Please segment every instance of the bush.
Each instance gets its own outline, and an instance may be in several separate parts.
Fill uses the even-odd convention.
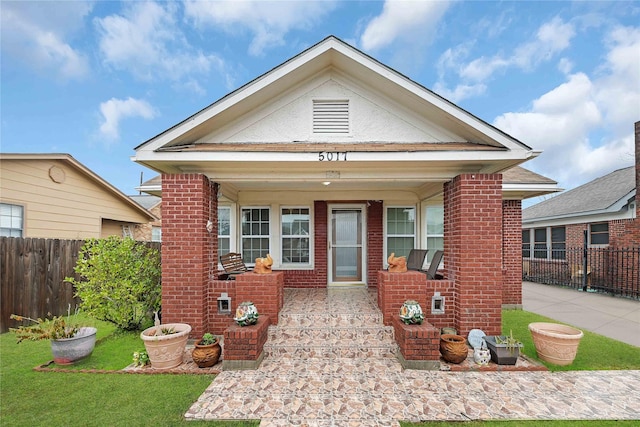
[[[81,249],[74,271],[82,277],[79,281],[72,277],[68,277],[64,280],[71,283],[76,287],[76,295],[82,300],[81,306],[85,312],[99,319],[113,323],[119,330],[138,330],[151,319],[154,311],[159,310],[161,299],[161,265],[159,251],[149,248],[144,244],[127,238],[112,236],[105,239],[88,239]]]

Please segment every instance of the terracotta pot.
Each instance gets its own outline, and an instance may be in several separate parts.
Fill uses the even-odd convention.
[[[465,338],[459,335],[445,334],[441,335],[440,344],[440,351],[445,361],[457,364],[462,362],[468,357],[468,349]]]
[[[97,329],[94,327],[81,327],[74,337],[54,340],[51,340],[51,348],[54,358],[54,362],[59,365],[69,365],[90,355],[95,347]]]
[[[144,343],[152,367],[158,369],[169,369],[180,365],[183,361],[183,357],[188,337],[191,330],[191,325],[180,323],[173,323],[171,324],[163,324],[158,327],[154,326],[144,330],[140,336]],[[156,336],[156,332],[159,328],[174,329],[177,333]]]
[[[575,358],[581,338],[584,336],[581,330],[565,325],[552,323],[536,322],[528,325],[539,358],[542,360],[552,364],[563,366],[571,364]]]
[[[206,345],[199,344],[202,341],[198,341],[194,344],[194,348],[192,351],[192,358],[195,363],[201,368],[211,367],[218,363],[221,352],[221,348],[219,340],[212,344]]]

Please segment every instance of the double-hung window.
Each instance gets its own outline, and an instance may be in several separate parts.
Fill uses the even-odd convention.
[[[0,203],[0,236],[9,237],[23,237],[23,218],[24,210],[22,206],[3,203]]]
[[[530,258],[531,256],[531,231],[528,229],[526,229],[522,231],[522,257],[525,258]]]
[[[534,258],[539,259],[547,259],[547,228],[538,228],[534,230]]]
[[[309,208],[281,208],[281,237],[282,263],[287,264],[310,264],[310,212]]]
[[[438,250],[444,250],[444,210],[443,206],[428,206],[426,209],[426,234],[427,244],[426,249],[428,250],[427,257],[428,264],[430,263],[434,254]]]
[[[245,264],[254,264],[256,258],[261,258],[266,256],[270,251],[270,212],[269,208],[259,207],[247,207],[241,209],[241,242],[242,254]]]
[[[557,259],[562,260],[566,259],[566,231],[564,225],[559,227],[551,227],[551,259]]]
[[[392,252],[397,256],[408,256],[411,249],[415,248],[416,234],[416,211],[414,207],[387,207],[387,258]]]
[[[218,256],[224,255],[230,252],[231,248],[231,211],[230,207],[218,207]]]
[[[589,228],[590,234],[590,245],[609,245],[609,230],[608,223],[604,222],[602,223],[597,223],[591,224]]]

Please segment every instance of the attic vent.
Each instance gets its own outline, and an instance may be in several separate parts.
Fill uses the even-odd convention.
[[[318,134],[349,134],[349,100],[313,100],[313,133]]]

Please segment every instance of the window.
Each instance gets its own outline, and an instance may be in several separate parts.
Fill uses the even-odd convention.
[[[609,236],[608,223],[596,223],[590,225],[590,245],[609,245]]]
[[[230,243],[231,239],[231,230],[230,221],[231,209],[228,207],[218,207],[218,254],[219,256],[227,254],[231,251]]]
[[[313,100],[313,134],[349,134],[349,100]]]
[[[23,233],[23,207],[18,205],[13,205],[4,203],[0,203],[0,236],[9,237],[22,237]]]
[[[308,208],[282,208],[281,215],[282,258],[282,263],[309,264],[310,260],[310,217]]]
[[[547,259],[547,228],[538,228],[533,230],[534,232],[534,258],[541,259]]]
[[[426,249],[428,250],[427,259],[428,263],[431,263],[432,258],[437,250],[444,250],[444,211],[443,206],[430,206],[426,208],[426,231],[427,245]]]
[[[551,227],[551,259],[557,259],[564,260],[566,257],[566,242],[565,235],[566,237],[565,226],[559,227]]]
[[[152,233],[151,240],[154,242],[161,242],[162,240],[162,231],[161,227],[157,226],[152,226]]]
[[[263,257],[270,252],[269,248],[270,234],[270,213],[268,208],[242,208],[241,223],[241,232],[242,236],[241,241],[242,253],[245,264],[254,264],[256,258]]]
[[[525,258],[530,258],[531,256],[531,250],[530,243],[531,245],[530,236],[531,234],[529,229],[522,231],[522,257]]]
[[[415,207],[387,207],[387,258],[392,252],[397,256],[408,256],[411,249],[415,248],[415,236],[416,232],[415,221]]]

